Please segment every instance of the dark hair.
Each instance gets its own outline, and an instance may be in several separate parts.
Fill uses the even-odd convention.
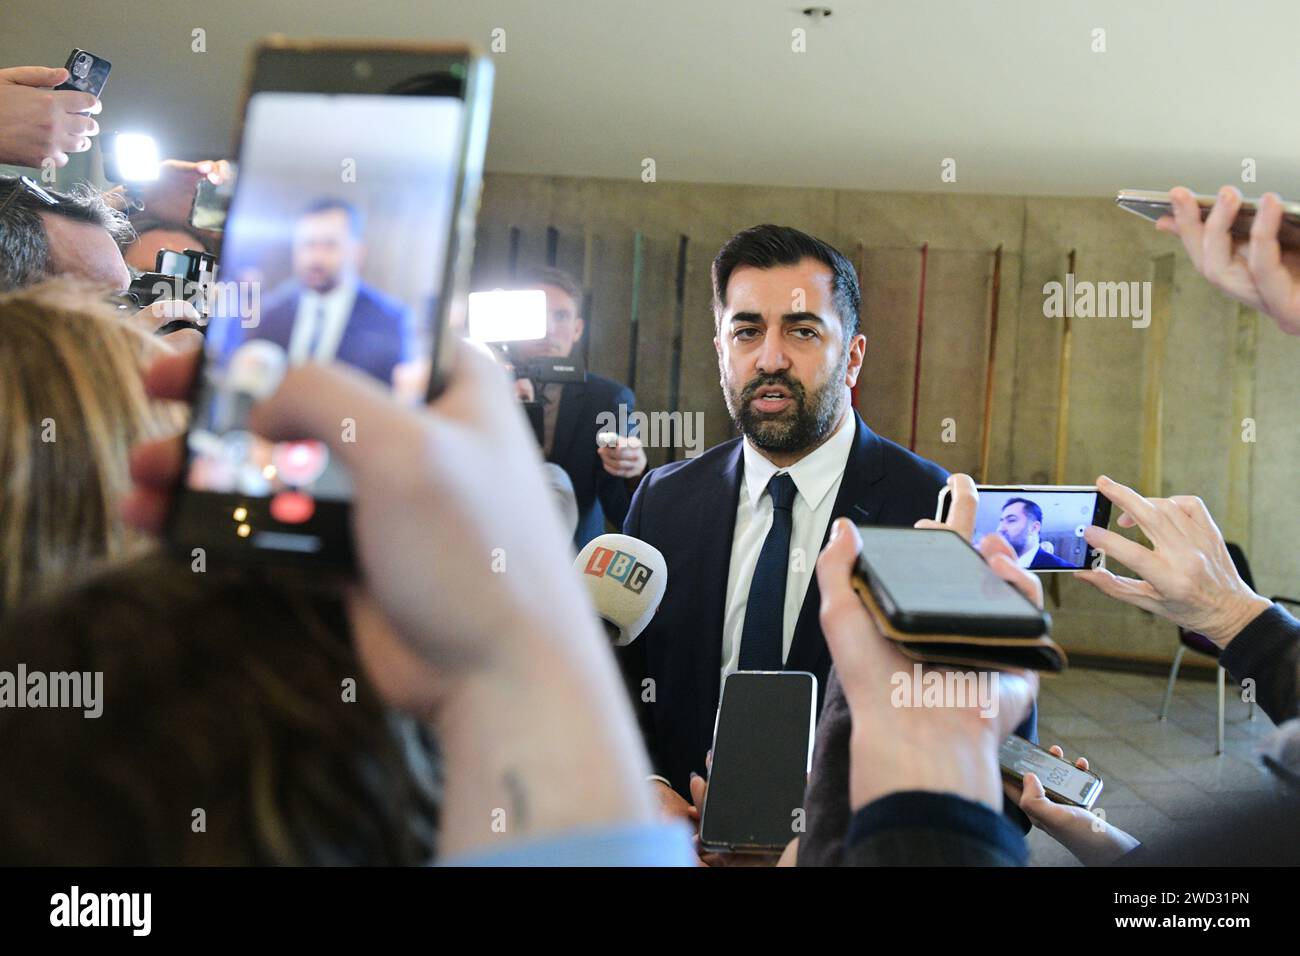
[[[1043,516],[1041,508],[1034,502],[1025,498],[1015,497],[1007,500],[1002,507],[1003,512],[1008,507],[1013,504],[1019,503],[1023,505],[1023,513],[1029,517],[1031,521],[1036,521],[1042,524]]]
[[[364,234],[365,222],[361,211],[354,205],[342,199],[331,197],[324,197],[313,201],[303,209],[298,218],[300,219],[315,215],[336,211],[343,211],[346,215],[350,231],[353,236],[359,238]]]
[[[825,264],[833,273],[833,301],[843,323],[846,349],[848,340],[859,331],[860,289],[857,274],[848,259],[830,244],[791,227],[763,224],[743,230],[726,241],[712,261],[712,275],[715,321],[719,321],[724,309],[727,285],[734,270],[744,266],[767,269],[783,265],[794,265],[807,257]]]
[[[561,289],[574,300],[577,311],[581,311],[583,304],[583,289],[579,282],[569,273],[556,267],[534,267],[521,270],[512,281],[512,285],[521,288],[533,288],[540,285],[550,285]]]
[[[99,226],[107,231],[119,245],[132,241],[136,234],[125,214],[109,205],[101,193],[82,182],[65,192],[46,189],[48,194],[60,201],[55,205],[48,205],[16,177],[0,176],[0,292],[16,290],[37,283],[53,273],[48,237],[40,214],[44,213]]]
[[[315,865],[348,864],[411,865],[427,863],[433,854],[439,784],[431,745],[414,722],[388,711],[365,676],[352,644],[341,599],[307,592],[293,579],[269,569],[210,567],[202,573],[172,558],[153,554],[92,579],[52,601],[27,605],[6,618],[0,638],[6,668],[24,661],[29,675],[84,672],[102,672],[98,717],[87,718],[81,708],[0,708],[0,860],[16,865]],[[206,827],[194,825],[201,808]]]

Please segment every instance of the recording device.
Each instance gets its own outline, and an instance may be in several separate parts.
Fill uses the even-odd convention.
[[[1097,774],[1077,767],[1015,734],[1006,739],[999,749],[999,762],[1003,775],[1015,781],[1022,781],[1026,773],[1033,772],[1042,783],[1047,796],[1055,802],[1090,810],[1103,790],[1103,782]]]
[[[1173,209],[1167,192],[1125,189],[1118,193],[1115,202],[1122,208],[1153,222],[1166,215],[1173,215]],[[1283,202],[1283,215],[1279,230],[1278,239],[1281,246],[1291,249],[1300,249],[1300,203]],[[1244,197],[1230,230],[1231,235],[1240,240],[1247,240],[1258,208],[1258,199]],[[1202,222],[1208,217],[1217,197],[1194,194],[1200,210]]]
[[[852,584],[883,635],[909,656],[921,661],[987,668],[1021,667],[1057,671],[1065,666],[1065,654],[1049,637],[1050,617],[992,571],[981,555],[954,531],[859,527],[862,545]]]
[[[70,75],[68,80],[55,87],[58,91],[73,90],[89,93],[98,98],[101,94],[111,70],[111,62],[81,49],[74,48],[69,56],[65,66]]]
[[[235,180],[237,175],[235,164],[231,163],[232,172],[229,179],[219,184],[215,184],[205,177],[198,184],[189,220],[190,225],[195,229],[218,232],[223,230],[230,203],[233,196]]]
[[[984,535],[1000,533],[1021,559],[1028,561],[1027,569],[1039,573],[1059,573],[1104,568],[1104,554],[1091,547],[1084,538],[1084,531],[1090,525],[1107,528],[1112,503],[1093,486],[1007,485],[983,485],[976,488],[979,496],[972,544],[977,547]],[[936,520],[946,521],[950,502],[950,488],[946,486],[939,492]]]
[[[217,260],[215,256],[199,250],[188,249],[183,252],[163,249],[157,253],[154,271],[143,273],[134,278],[130,286],[122,295],[120,301],[123,308],[143,309],[160,300],[183,300],[192,305],[204,321],[210,314],[211,294],[217,271]],[[158,334],[167,334],[182,327],[195,328],[194,322],[176,318],[158,330]]]
[[[645,628],[657,610],[666,589],[667,571],[664,556],[652,546],[636,538],[620,534],[603,534],[589,542],[576,557],[574,566],[579,572],[613,646],[625,646],[633,642]]]
[[[585,366],[580,359],[566,358],[542,357],[514,365],[516,379],[528,379],[536,384],[555,383],[585,383],[587,374]]]
[[[204,367],[196,382],[185,466],[167,532],[177,550],[322,568],[349,570],[354,564],[349,525],[353,482],[322,442],[268,442],[250,431],[247,418],[255,400],[273,392],[287,368],[306,361],[335,361],[351,365],[414,405],[440,394],[455,341],[464,331],[466,290],[488,127],[492,78],[490,60],[467,45],[345,40],[301,41],[272,36],[254,48],[237,152],[239,170],[219,252],[224,280],[207,328]],[[400,249],[402,269],[380,269],[365,253],[376,248]]]
[[[730,673],[725,681],[716,718],[706,796],[700,823],[700,843],[707,850],[743,853],[779,853],[801,830],[803,800],[810,768],[816,715],[817,678],[808,672],[739,672]]]

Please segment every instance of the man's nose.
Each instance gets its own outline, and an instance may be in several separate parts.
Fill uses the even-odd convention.
[[[775,335],[768,334],[764,336],[763,344],[756,361],[756,370],[762,373],[770,374],[788,369],[790,365],[789,359],[784,353],[784,343],[779,332]]]

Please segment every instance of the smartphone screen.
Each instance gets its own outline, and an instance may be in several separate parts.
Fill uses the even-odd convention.
[[[812,753],[817,687],[816,676],[805,672],[736,672],[729,675],[724,684],[716,722],[707,793],[701,821],[700,839],[703,845],[714,848],[781,851],[800,831],[803,801]]]
[[[1038,777],[1049,794],[1069,803],[1087,808],[1094,804],[1102,788],[1102,781],[1096,775],[1078,768],[1016,735],[1010,735],[1002,745],[999,754],[1000,765],[1003,771],[1018,781],[1027,773],[1032,772]]]
[[[1011,636],[1039,636],[1047,631],[1047,620],[1041,611],[988,567],[981,555],[954,532],[861,526],[859,530],[863,545],[857,566],[887,618],[897,629],[910,632]]]
[[[1084,540],[1084,530],[1091,525],[1106,527],[1110,513],[1110,502],[1093,487],[1063,486],[981,486],[972,543],[977,547],[985,535],[998,534],[1011,546],[1022,566],[1034,572],[1073,572],[1100,566],[1101,555]],[[940,520],[945,519],[949,500],[946,495],[940,499]]]
[[[344,363],[411,404],[425,401],[448,317],[457,223],[471,222],[477,187],[466,217],[468,165],[481,166],[482,148],[467,147],[466,62],[445,56],[433,65],[407,50],[391,57],[375,51],[315,58],[310,52],[274,51],[261,56],[245,112],[237,182],[226,221],[220,257],[221,279],[213,293],[204,360],[187,441],[188,461],[173,522],[173,541],[189,549],[194,543],[348,565],[347,507],[352,491],[349,476],[321,441],[269,442],[250,432],[248,418],[253,402],[273,392],[287,368],[310,361]],[[326,86],[327,91],[293,89],[295,77]],[[351,92],[348,86],[378,87],[378,92]]]
[[[214,231],[223,231],[237,177],[237,163],[231,163],[231,173],[227,181],[220,184],[214,184],[206,178],[199,182],[189,221],[195,229]]]

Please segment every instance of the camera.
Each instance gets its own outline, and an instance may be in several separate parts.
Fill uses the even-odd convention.
[[[142,273],[133,280],[129,288],[118,297],[119,308],[141,310],[160,300],[184,300],[193,306],[205,324],[211,312],[211,294],[215,283],[217,262],[216,256],[203,251],[188,249],[183,252],[163,249],[157,253],[154,271]],[[158,334],[166,334],[182,327],[194,328],[196,323],[185,319],[174,319],[158,330]]]

